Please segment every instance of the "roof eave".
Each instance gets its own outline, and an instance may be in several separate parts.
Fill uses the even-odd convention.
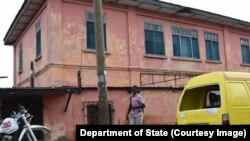
[[[5,36],[3,42],[4,40],[4,45],[14,45],[17,40],[22,33],[25,29],[27,26],[35,16],[43,4],[44,4],[45,0],[25,0],[14,19]]]
[[[122,4],[130,6],[132,6],[143,9],[162,13],[166,14],[180,16],[178,17],[191,18],[197,20],[213,23],[231,27],[239,29],[248,30],[250,30],[250,22],[245,21],[233,18],[218,14],[193,8],[183,6],[158,0],[134,0],[130,1],[126,0],[104,0],[104,1],[113,3]]]
[[[201,10],[192,8],[170,3],[157,0],[104,0],[105,2],[109,2],[119,4],[130,6],[133,6],[142,9],[158,12],[166,14],[174,15],[186,18],[190,18],[202,21],[209,22],[222,25],[236,28],[246,30],[250,30],[250,22],[248,22],[221,15]],[[27,26],[37,13],[46,0],[25,0],[22,6],[11,25],[7,33],[4,38],[4,44],[7,45],[14,45],[20,36]],[[29,10],[31,10],[28,7],[33,4],[36,4],[35,9],[33,6],[31,13],[27,19],[27,15],[23,14]],[[19,21],[25,19],[26,15],[26,19],[24,23]]]

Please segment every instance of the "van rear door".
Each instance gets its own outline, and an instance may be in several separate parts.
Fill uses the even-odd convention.
[[[250,103],[249,86],[250,82],[248,81],[234,81],[228,80],[227,83],[226,87],[228,94],[227,93],[228,104],[229,120],[230,124],[250,124]]]

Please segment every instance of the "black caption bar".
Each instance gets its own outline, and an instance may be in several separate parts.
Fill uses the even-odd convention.
[[[215,125],[217,126],[211,125],[187,125],[183,126],[173,125],[132,125],[133,126],[125,125],[76,125],[76,140],[79,141],[84,139],[91,140],[100,140],[106,138],[130,138],[147,137],[154,138],[161,137],[165,139],[172,140],[183,138],[188,139],[188,138],[209,139],[209,140],[213,139],[217,139],[246,140],[250,140],[250,125],[235,125],[223,126]]]

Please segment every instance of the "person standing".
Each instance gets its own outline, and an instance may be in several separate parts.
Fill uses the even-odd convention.
[[[132,90],[132,96],[130,98],[129,105],[127,113],[126,117],[127,115],[128,124],[131,125],[142,125],[144,120],[144,115],[143,111],[145,107],[145,104],[143,96],[140,93],[140,89],[135,85],[134,85],[131,90]]]

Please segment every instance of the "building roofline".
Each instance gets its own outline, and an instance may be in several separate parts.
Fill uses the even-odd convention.
[[[104,0],[104,2],[125,5],[147,10],[166,14],[187,18],[191,18],[196,20],[208,22],[236,28],[250,31],[250,22],[245,21],[229,17],[214,13],[197,9],[183,6],[166,2],[165,2],[158,0]],[[35,16],[41,7],[45,2],[47,0],[25,0],[21,8],[17,14],[4,38],[4,44],[7,45],[14,45],[18,38],[20,36],[27,26]]]
[[[35,16],[39,10],[45,2],[47,0],[25,0],[22,5],[15,17],[6,34],[3,40],[4,41],[4,45],[14,45],[18,38],[26,28],[28,25],[32,20]]]
[[[123,4],[125,3],[127,5],[134,6],[143,9],[157,12],[164,13],[172,15],[180,16],[181,17],[190,18],[202,21],[206,21],[218,24],[229,26],[237,28],[246,30],[250,30],[250,22],[245,21],[214,13],[202,10],[184,6],[167,2],[162,1],[158,0],[133,0],[133,3],[126,2],[124,2],[128,0],[106,0],[106,1],[118,3]]]

